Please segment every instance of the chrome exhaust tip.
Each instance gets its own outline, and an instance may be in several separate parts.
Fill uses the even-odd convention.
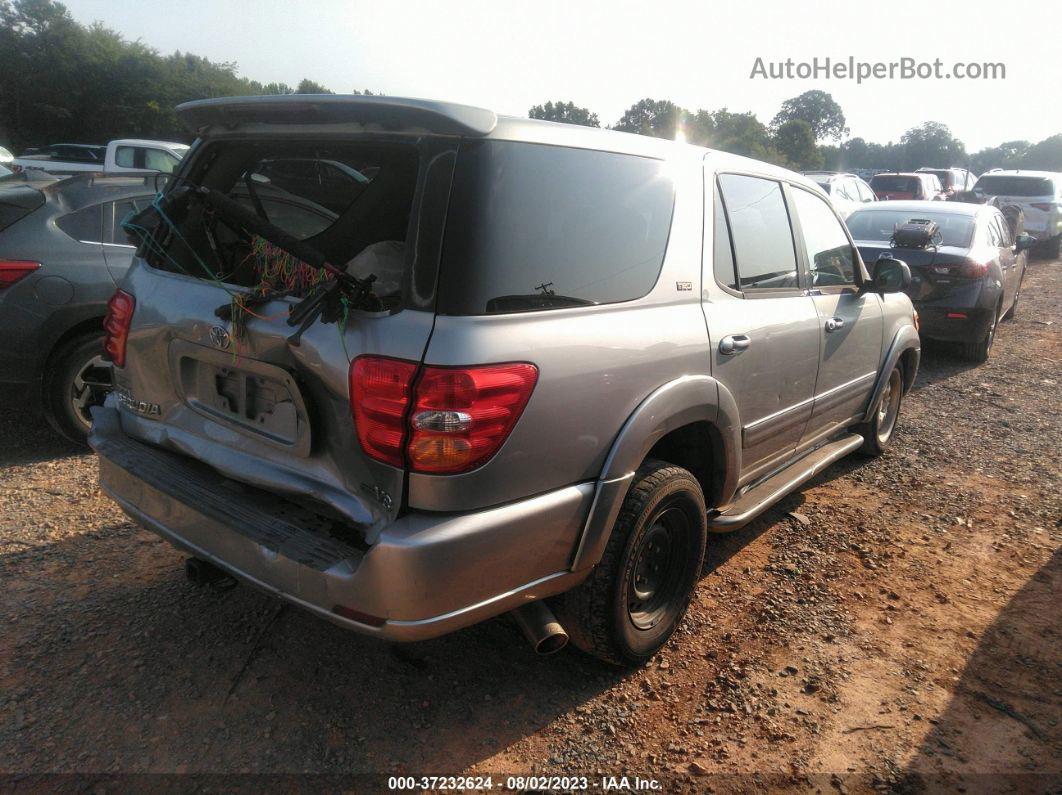
[[[512,616],[537,654],[545,656],[559,652],[567,645],[569,638],[563,627],[544,601],[539,600],[525,604],[511,611]]]

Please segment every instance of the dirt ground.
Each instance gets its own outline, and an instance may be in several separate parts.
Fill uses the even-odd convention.
[[[537,659],[507,617],[413,647],[388,646],[344,631],[246,587],[223,590],[194,587],[184,579],[181,553],[131,524],[96,488],[96,460],[60,444],[28,406],[8,399],[0,418],[0,767],[4,789],[116,790],[149,788],[316,789],[387,791],[387,775],[483,774],[503,790],[507,774],[588,775],[590,789],[602,789],[600,776],[639,775],[656,780],[663,791],[864,791],[1062,792],[1062,410],[1062,263],[1037,261],[1030,268],[1017,318],[1003,324],[990,362],[978,368],[963,364],[945,347],[926,348],[917,384],[903,405],[898,435],[884,458],[843,460],[741,532],[712,537],[705,574],[682,630],[650,666],[635,672],[610,669],[573,650]],[[133,774],[209,774],[223,778],[126,777]]]

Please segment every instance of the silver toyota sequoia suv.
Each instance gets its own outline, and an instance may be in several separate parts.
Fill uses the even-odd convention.
[[[135,263],[109,305],[104,350],[115,366],[116,389],[94,413],[91,444],[99,454],[101,486],[134,520],[189,553],[189,576],[200,582],[225,575],[249,583],[354,631],[395,641],[425,640],[509,611],[539,652],[557,651],[567,641],[613,664],[640,664],[662,647],[681,621],[701,572],[708,533],[738,528],[850,451],[878,456],[894,434],[901,401],[915,378],[921,352],[905,263],[885,256],[868,270],[830,203],[808,178],[762,162],[655,138],[496,115],[478,107],[383,97],[297,96],[205,99],[177,109],[198,140],[162,193],[122,225],[138,246]]]

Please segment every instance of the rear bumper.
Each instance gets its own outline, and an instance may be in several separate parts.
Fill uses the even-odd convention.
[[[90,443],[99,455],[101,488],[135,521],[191,554],[212,563],[245,581],[349,629],[391,640],[410,641],[438,636],[510,610],[528,601],[554,595],[574,587],[588,572],[570,573],[570,562],[594,498],[594,483],[579,484],[508,505],[467,514],[410,513],[386,527],[372,546],[360,544],[356,530],[333,526],[319,516],[269,494],[226,480],[199,462],[135,441],[122,432],[117,409],[109,405],[95,411]],[[346,608],[347,616],[336,614],[337,607]],[[362,621],[350,617],[350,611],[365,617]]]
[[[975,342],[984,338],[992,322],[993,309],[981,308],[926,306],[916,305],[920,323],[920,336],[929,339],[950,342]],[[964,315],[965,317],[947,317],[950,315]]]
[[[1045,241],[1062,234],[1062,216],[1059,219],[1044,217],[1038,219],[1025,216],[1023,225],[1025,233],[1035,238],[1039,241]]]

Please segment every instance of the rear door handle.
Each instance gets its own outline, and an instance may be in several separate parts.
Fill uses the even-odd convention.
[[[736,335],[729,335],[725,337],[720,341],[719,348],[720,353],[724,355],[734,355],[749,348],[751,341],[747,335],[742,334]]]
[[[840,317],[834,317],[826,320],[825,327],[826,332],[830,333],[838,330],[844,327],[844,319]]]

